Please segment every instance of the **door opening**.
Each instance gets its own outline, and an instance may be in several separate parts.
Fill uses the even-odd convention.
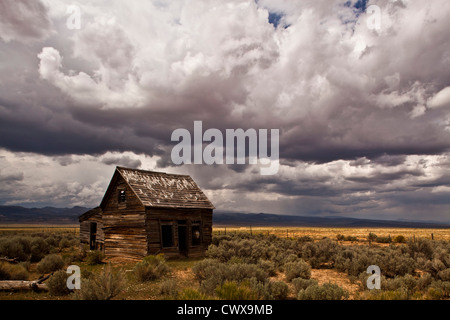
[[[93,222],[91,222],[90,225],[90,250],[95,250],[96,248],[96,239],[97,227],[97,223]]]
[[[180,254],[187,255],[188,251],[188,249],[187,242],[188,244],[187,237],[188,233],[187,232],[187,227],[185,226],[178,226],[178,232],[179,250]]]

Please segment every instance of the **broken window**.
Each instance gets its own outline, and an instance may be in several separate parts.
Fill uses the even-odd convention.
[[[162,246],[165,247],[172,247],[173,245],[173,230],[172,225],[163,225],[161,226],[162,238]]]
[[[201,241],[201,237],[200,226],[198,225],[193,225],[191,231],[192,229],[192,246],[195,246],[200,245]]]
[[[119,190],[118,197],[118,201],[119,203],[123,203],[126,202],[126,191],[124,190]]]

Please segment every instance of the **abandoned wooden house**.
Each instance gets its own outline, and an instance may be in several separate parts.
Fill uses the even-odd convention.
[[[147,255],[163,253],[167,257],[198,257],[203,256],[212,239],[212,215],[214,207],[202,191],[190,176],[140,170],[117,167],[99,207],[92,209],[79,217],[80,227],[80,243],[89,245],[90,250],[100,250],[104,252],[106,257],[120,257],[141,258]]]

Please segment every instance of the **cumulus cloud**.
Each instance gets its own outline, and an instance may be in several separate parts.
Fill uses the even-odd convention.
[[[6,42],[15,41],[26,43],[30,41],[43,40],[50,36],[52,32],[52,24],[48,16],[48,8],[39,0],[34,1],[18,0],[4,0],[0,2],[0,39]]]
[[[82,170],[92,162],[102,168],[119,165],[193,174],[218,208],[252,211],[269,210],[282,213],[372,215],[385,213],[387,217],[420,217],[420,209],[437,219],[444,219],[445,202],[449,151],[450,53],[447,39],[450,2],[443,0],[429,2],[380,0],[376,3],[381,9],[381,29],[371,30],[367,24],[366,1],[204,0],[158,2],[89,0],[79,4],[82,19],[80,30],[67,30],[67,5],[58,0],[45,0],[45,7],[39,4],[37,19],[43,26],[26,50],[11,40],[26,39],[27,32],[3,33],[0,45],[1,60],[0,87],[0,146],[15,153],[27,152],[33,154],[28,165],[36,167],[44,159],[60,170]],[[194,120],[201,120],[205,129],[280,129],[280,171],[276,176],[263,178],[254,166],[171,166],[171,131],[180,128],[192,129]],[[103,184],[72,177],[70,186],[49,175],[64,192],[58,202],[75,203],[70,194],[80,195],[79,201],[95,202],[88,194],[99,196]],[[8,162],[5,166],[24,173],[20,194],[25,196],[26,184],[34,186],[25,170]],[[21,195],[3,189],[4,200],[20,201]],[[54,192],[49,186],[38,189]],[[106,172],[99,180],[108,181]],[[56,33],[47,38],[52,27]]]
[[[434,108],[449,107],[450,105],[450,87],[446,87],[440,91],[435,95],[428,101],[428,105],[430,108]]]

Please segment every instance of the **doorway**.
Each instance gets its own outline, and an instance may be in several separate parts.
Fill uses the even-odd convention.
[[[96,248],[96,239],[97,227],[97,223],[93,222],[91,222],[90,225],[90,242],[89,240],[90,246],[90,250],[95,250]]]
[[[187,255],[188,251],[188,247],[187,245],[188,241],[187,240],[187,227],[185,226],[178,226],[178,232],[179,250],[180,254]]]

